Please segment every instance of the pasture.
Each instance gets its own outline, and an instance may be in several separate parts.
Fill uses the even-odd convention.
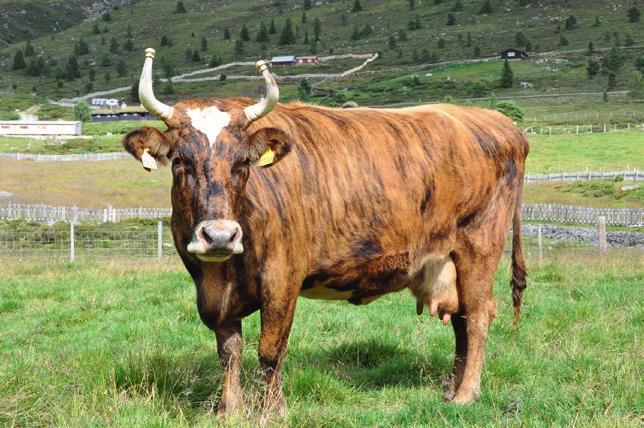
[[[442,403],[441,396],[453,353],[453,332],[433,318],[415,315],[415,302],[407,292],[386,296],[365,307],[300,299],[285,365],[284,382],[289,411],[287,418],[270,421],[274,426],[500,426],[589,426],[635,426],[642,420],[642,347],[640,339],[644,317],[640,298],[644,284],[640,253],[616,252],[599,259],[593,249],[550,253],[542,265],[530,263],[529,289],[525,292],[523,317],[518,330],[510,329],[509,261],[504,259],[494,282],[499,314],[490,331],[480,400],[472,406],[462,407]],[[41,262],[3,263],[0,282],[0,425],[111,426],[212,426],[221,382],[213,335],[200,321],[196,310],[194,284],[175,259],[161,263],[114,260],[76,264],[46,264]],[[244,321],[243,383],[249,410],[240,418],[223,425],[249,425],[258,417],[260,376],[256,353],[260,320],[256,313]]]
[[[75,205],[83,207],[100,207],[108,203],[116,207],[168,207],[170,203],[171,174],[169,168],[163,167],[149,174],[132,159],[96,162],[40,162],[0,159],[0,170],[9,172],[0,175],[0,189],[14,194],[14,203],[40,203],[54,205]],[[644,133],[633,131],[601,134],[562,135],[544,136],[530,135],[531,150],[527,163],[527,174],[539,174],[569,171],[623,171],[626,167],[644,169]],[[643,206],[641,191],[615,197],[575,190],[568,192],[566,186],[554,183],[534,186],[526,186],[524,203],[553,203],[622,208]],[[111,124],[92,124],[88,131],[94,134],[93,138],[106,139],[109,148],[107,152],[122,150],[119,135],[105,136],[106,132],[122,132],[140,126],[131,122]],[[0,152],[8,143],[17,151],[26,151],[28,141],[20,139],[0,138]],[[60,145],[55,145],[56,150],[45,150],[45,143],[39,141],[42,151],[34,149],[30,152],[61,153]],[[75,149],[63,153],[87,152]]]

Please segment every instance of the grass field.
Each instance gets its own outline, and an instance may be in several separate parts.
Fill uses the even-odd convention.
[[[41,162],[6,160],[0,161],[0,171],[7,171],[11,173],[0,174],[0,190],[13,193],[15,203],[40,203],[56,205],[76,205],[84,207],[99,207],[110,203],[115,207],[167,207],[170,203],[171,174],[169,168],[162,167],[152,173],[146,173],[134,159],[99,162]],[[617,132],[615,133],[548,136],[530,136],[531,150],[527,164],[527,173],[532,174],[568,171],[584,171],[588,168],[593,171],[621,171],[628,167],[644,169],[644,132]],[[612,207],[643,206],[641,192],[629,195],[597,196],[592,192],[585,192],[581,189],[570,191],[559,183],[534,186],[526,186],[525,203],[555,203]],[[128,123],[124,124],[92,124],[87,130],[108,147],[105,151],[121,150],[120,136],[105,136],[106,132],[122,132],[140,125]],[[80,146],[65,151],[60,144],[54,144],[51,151],[47,141],[32,141],[32,152],[38,152],[37,147],[41,147],[45,153],[59,153],[88,152],[83,148],[87,141],[80,139]],[[0,138],[0,151],[24,151],[29,142],[22,139]]]
[[[289,411],[286,420],[273,420],[275,426],[621,426],[638,426],[644,409],[641,392],[642,374],[642,345],[640,339],[644,317],[640,298],[644,276],[635,254],[616,252],[606,259],[569,252],[530,268],[530,285],[524,296],[524,317],[517,331],[510,330],[509,262],[505,259],[495,281],[500,314],[490,330],[480,401],[469,407],[458,407],[441,402],[441,395],[453,354],[453,332],[432,318],[415,316],[414,301],[406,292],[385,297],[365,307],[300,299],[284,370],[284,382]],[[202,325],[196,311],[194,287],[185,271],[174,262],[135,264],[105,261],[99,264],[5,263],[0,278],[0,425],[113,426],[212,426],[221,382],[213,335]],[[256,314],[243,321],[245,339],[243,381],[249,412],[240,420],[230,421],[229,426],[250,425],[258,416],[260,377],[256,354],[260,318]]]

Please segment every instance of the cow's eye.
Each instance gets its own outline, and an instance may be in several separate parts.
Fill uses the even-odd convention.
[[[181,159],[177,156],[172,159],[172,164],[173,166],[177,166],[181,164],[182,163]]]

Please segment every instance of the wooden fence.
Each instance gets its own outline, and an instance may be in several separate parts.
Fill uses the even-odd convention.
[[[599,172],[595,171],[554,173],[541,175],[526,175],[523,180],[527,183],[533,183],[555,181],[588,181],[597,180],[614,179],[618,177],[622,177],[624,181],[631,181],[635,182],[644,181],[644,173],[638,170],[632,171]]]
[[[49,161],[102,161],[123,159],[132,157],[128,152],[114,152],[112,153],[98,153],[76,154],[63,155],[47,154],[14,153],[0,153],[0,158],[18,160]]]
[[[6,205],[0,205],[0,220],[13,220],[22,219],[35,222],[52,223],[60,221],[73,222],[118,222],[127,218],[153,219],[171,216],[171,208],[135,208],[115,209],[110,206],[103,208],[87,208],[41,205],[13,204]],[[623,209],[593,208],[548,204],[524,204],[523,209],[523,216],[524,220],[561,222],[585,224],[596,224],[598,217],[604,216],[608,225],[617,226],[632,226],[644,224],[644,209]]]

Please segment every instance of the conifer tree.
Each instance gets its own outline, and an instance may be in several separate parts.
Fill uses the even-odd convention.
[[[22,50],[18,49],[15,54],[14,57],[13,61],[12,70],[20,70],[25,69],[26,65],[25,61],[24,60],[24,56]]]
[[[285,45],[292,44],[296,42],[296,37],[294,33],[291,18],[287,18],[284,26],[280,35],[279,42],[277,42],[281,45]]]
[[[513,84],[514,76],[513,77],[513,72],[507,59],[504,62],[502,71],[502,75],[500,83],[501,88],[511,88]]]

